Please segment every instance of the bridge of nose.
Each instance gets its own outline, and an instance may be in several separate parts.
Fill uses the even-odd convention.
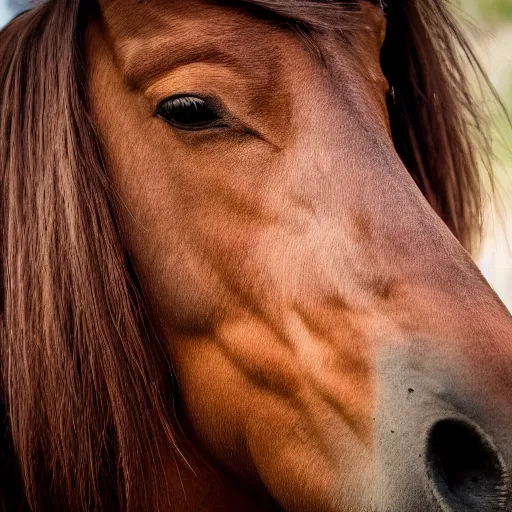
[[[317,130],[324,135],[312,148],[312,154],[317,154],[318,173],[305,189],[312,198],[322,197],[318,210],[320,222],[335,219],[335,231],[341,242],[334,252],[339,251],[339,282],[353,282],[356,286],[344,288],[346,303],[364,295],[363,301],[381,321],[364,329],[366,336],[375,342],[377,357],[374,425],[375,447],[375,477],[372,482],[376,504],[384,510],[439,510],[439,500],[428,457],[428,442],[432,431],[438,424],[443,437],[451,428],[444,429],[445,421],[455,422],[455,437],[467,436],[469,440],[462,450],[479,451],[481,447],[490,446],[486,460],[499,460],[496,471],[484,474],[490,487],[505,482],[503,474],[512,471],[512,364],[503,364],[512,357],[512,328],[509,315],[482,277],[474,263],[420,193],[383,132],[364,133],[361,113],[346,108],[340,119],[326,117]],[[489,502],[476,498],[476,508],[444,508],[450,510],[487,512],[494,509],[493,504],[502,491],[492,491]],[[368,303],[367,289],[373,290],[374,300]],[[471,487],[459,489],[463,495],[473,492]],[[476,470],[485,472],[485,467],[477,465]],[[337,128],[343,136],[337,141]]]

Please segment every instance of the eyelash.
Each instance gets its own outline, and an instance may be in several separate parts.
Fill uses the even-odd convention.
[[[187,94],[182,93],[165,98],[157,105],[155,115],[161,118],[176,129],[184,131],[202,131],[217,128],[227,127],[227,125],[223,120],[223,116],[222,109],[216,100],[191,93]]]

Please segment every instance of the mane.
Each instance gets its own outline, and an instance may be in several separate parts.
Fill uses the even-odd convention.
[[[60,0],[44,4],[17,18],[0,36],[0,169],[2,186],[0,208],[1,251],[0,358],[4,432],[0,441],[8,465],[2,468],[9,479],[1,479],[0,509],[44,511],[63,510],[152,510],[147,498],[154,495],[162,472],[159,447],[161,439],[173,440],[168,411],[168,363],[145,318],[143,304],[131,275],[112,212],[109,181],[102,166],[97,141],[87,113],[86,79],[83,60],[84,38],[88,15],[78,1]]]
[[[84,56],[85,31],[95,3],[82,0],[51,0],[18,17],[0,35],[0,194],[0,416],[0,510],[153,510],[149,496],[155,495],[161,470],[160,447],[164,442],[178,450],[173,427],[170,363],[147,318],[140,289],[119,235],[108,173],[102,163],[100,147],[89,117]],[[397,151],[432,206],[467,250],[473,248],[478,238],[482,204],[479,162],[490,156],[485,118],[472,98],[462,58],[480,70],[469,47],[441,0],[388,0],[387,7],[388,33],[382,53],[382,67],[392,89],[388,101],[393,138]],[[349,21],[347,2],[302,0],[247,0],[235,3],[284,17],[314,38],[315,32],[330,29],[342,30]]]

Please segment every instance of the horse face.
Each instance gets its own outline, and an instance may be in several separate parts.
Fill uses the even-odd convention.
[[[119,202],[119,221],[157,329],[167,342],[188,423],[216,462],[247,483],[260,481],[281,506],[290,511],[391,510],[505,510],[510,486],[506,471],[512,459],[511,320],[466,253],[425,200],[396,154],[391,138],[386,107],[387,85],[378,64],[385,23],[381,10],[365,2],[354,16],[359,27],[344,34],[324,32],[312,44],[282,24],[200,0],[139,2],[111,0],[102,7],[102,22],[91,25],[88,41],[91,106]]]

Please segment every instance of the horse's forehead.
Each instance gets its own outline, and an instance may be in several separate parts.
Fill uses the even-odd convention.
[[[299,38],[292,36],[291,30],[283,30],[285,24],[269,23],[260,18],[251,15],[241,7],[249,3],[240,2],[239,7],[234,3],[229,6],[217,4],[207,0],[178,0],[170,2],[166,0],[100,0],[103,19],[109,33],[118,62],[123,69],[136,68],[141,76],[157,70],[152,62],[144,63],[148,55],[169,69],[173,62],[165,62],[167,49],[174,61],[186,60],[191,54],[204,55],[206,60],[209,53],[231,57],[239,68],[248,67],[250,74],[259,73],[264,76],[263,80],[268,83],[276,73],[284,55],[289,56],[293,54],[293,47],[298,45]],[[376,67],[372,75],[380,74],[379,55],[385,22],[382,12],[366,2],[361,2],[362,22],[357,37],[351,36],[353,43],[345,48],[343,44],[337,45],[335,59],[353,59],[358,55],[358,62],[364,62],[367,69]],[[185,54],[185,58],[181,60],[181,53]],[[284,32],[290,37],[282,37]]]
[[[258,23],[255,19],[245,15],[241,10],[213,4],[204,0],[170,1],[162,0],[141,1],[135,0],[101,0],[101,8],[103,17],[110,29],[114,31],[118,37],[133,38],[145,38],[157,36],[168,37],[174,34],[178,37],[188,36],[222,36],[238,34],[242,37],[245,30],[257,26],[261,29],[262,23]],[[245,36],[246,41],[248,36],[255,35],[250,33]]]
[[[103,22],[107,29],[117,61],[127,78],[133,73],[145,79],[160,72],[164,73],[173,67],[194,59],[204,61],[213,60],[232,65],[239,71],[245,71],[261,85],[272,82],[284,50],[289,55],[295,37],[280,37],[277,43],[275,35],[283,33],[280,29],[259,19],[248,16],[241,10],[228,8],[200,0],[170,2],[157,0],[142,2],[135,0],[103,0],[102,11]]]

